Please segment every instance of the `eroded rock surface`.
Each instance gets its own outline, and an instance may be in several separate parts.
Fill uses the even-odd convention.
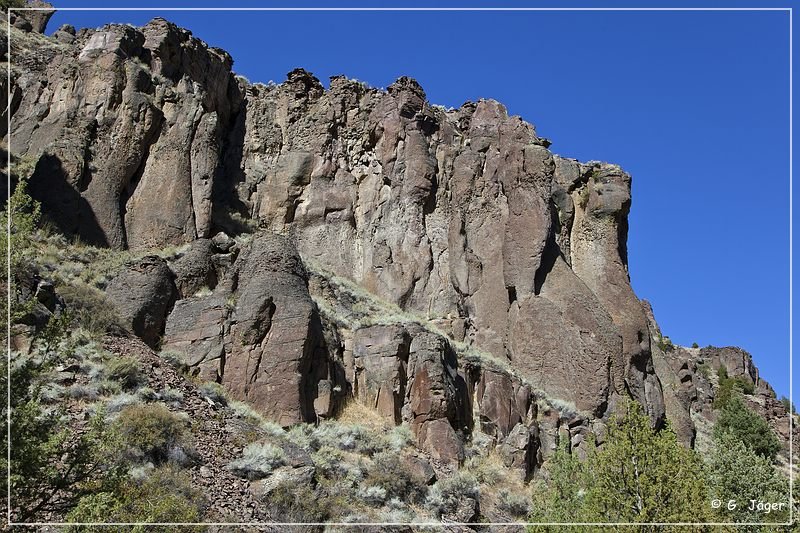
[[[713,418],[714,377],[702,376],[701,367],[720,367],[755,384],[754,405],[788,438],[788,418],[770,388],[760,380],[748,354],[736,349],[666,349],[651,310],[632,292],[627,263],[628,214],[631,206],[631,177],[615,164],[569,160],[553,154],[533,126],[489,98],[448,110],[429,104],[422,86],[403,76],[382,92],[338,75],[326,87],[308,71],[295,68],[280,85],[251,84],[233,73],[231,56],[158,17],[141,28],[113,24],[95,30],[61,27],[51,38],[37,33],[47,21],[22,20],[12,25],[11,130],[13,152],[36,163],[29,188],[61,231],[98,245],[138,251],[189,244],[170,264],[151,255],[119,271],[107,291],[131,330],[153,346],[180,353],[196,376],[219,383],[282,426],[333,417],[350,397],[374,409],[389,423],[409,423],[418,447],[439,467],[462,462],[465,444],[476,431],[484,433],[506,463],[527,478],[565,441],[581,456],[589,452],[589,433],[602,445],[606,423],[621,398],[631,396],[645,405],[655,428],[669,419],[684,444],[695,444]]]
[[[165,260],[157,256],[147,256],[128,265],[111,280],[107,288],[107,295],[118,311],[120,316],[129,326],[131,330],[151,347],[156,347],[161,339],[167,315],[176,298],[176,291],[173,281],[173,275]]]

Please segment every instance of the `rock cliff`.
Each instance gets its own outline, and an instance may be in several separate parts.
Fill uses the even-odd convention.
[[[50,38],[28,24],[13,25],[11,44],[11,132],[5,132],[12,153],[36,161],[29,187],[59,231],[98,246],[141,252],[177,245],[182,252],[170,262],[149,255],[115,271],[106,291],[130,329],[151,346],[182,354],[196,376],[217,382],[283,426],[335,417],[347,400],[362,402],[394,424],[409,423],[418,447],[438,463],[456,465],[463,460],[463,445],[478,432],[489,436],[506,463],[528,478],[564,437],[582,454],[590,432],[601,444],[605,423],[622,397],[632,397],[645,406],[655,428],[670,420],[685,444],[694,446],[699,425],[710,424],[714,382],[697,371],[699,361],[749,379],[759,388],[754,400],[788,438],[788,418],[768,385],[759,380],[748,354],[735,349],[666,349],[651,310],[631,289],[627,265],[627,218],[631,203],[631,177],[615,164],[583,163],[553,154],[535,128],[494,100],[471,101],[452,111],[428,103],[422,86],[402,76],[384,92],[338,75],[326,89],[311,73],[296,68],[281,85],[252,84],[232,72],[233,58],[159,17],[141,28],[113,24],[94,30],[63,27]]]

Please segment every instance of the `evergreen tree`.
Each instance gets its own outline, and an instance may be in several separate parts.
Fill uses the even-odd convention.
[[[721,505],[715,513],[717,520],[725,522],[785,522],[788,518],[788,481],[775,470],[770,460],[756,453],[730,432],[716,432],[714,439],[715,449],[710,455],[707,466],[710,498],[721,501]],[[750,508],[753,501],[757,502],[784,503],[781,509],[772,510],[768,513]],[[750,527],[749,531],[772,531],[772,528]]]
[[[721,411],[714,429],[715,438],[724,433],[729,433],[757,454],[771,461],[775,458],[781,446],[777,437],[769,426],[765,419],[747,407],[741,397],[734,395]]]
[[[580,522],[584,521],[583,511],[586,479],[585,475],[586,465],[579,461],[577,457],[569,452],[569,439],[565,439],[547,463],[547,482],[540,480],[533,486],[533,493],[532,512],[529,518],[529,522],[548,523],[561,523]],[[530,526],[529,533],[556,530],[551,526]],[[558,531],[584,531],[584,527],[576,527],[559,526]]]
[[[670,426],[658,432],[651,428],[649,418],[638,403],[630,401],[624,406],[624,416],[614,418],[610,425],[607,443],[590,460],[587,476],[590,483],[586,494],[585,515],[593,522],[609,522],[661,523],[668,522],[707,522],[709,508],[702,464],[694,452],[681,446]]]

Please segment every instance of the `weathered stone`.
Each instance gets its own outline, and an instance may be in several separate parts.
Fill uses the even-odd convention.
[[[650,337],[644,309],[631,288],[627,266],[627,216],[630,209],[630,176],[614,165],[592,163],[587,170],[587,180],[584,186],[572,193],[577,207],[570,237],[571,268],[591,290],[611,317],[622,337],[622,351],[615,353],[611,361],[611,385],[616,395],[632,394],[635,399],[645,406],[655,427],[664,423],[664,407],[661,386],[654,372],[650,347]]]
[[[262,233],[253,239],[237,260],[234,274],[238,281],[235,308],[231,316],[230,334],[226,338],[226,352],[222,382],[237,398],[248,401],[269,418],[283,425],[316,420],[313,403],[318,380],[313,377],[325,365],[313,365],[321,339],[321,328],[315,307],[308,293],[306,271],[298,254],[285,238],[269,233]]]
[[[428,461],[422,457],[417,455],[403,455],[401,459],[405,469],[413,478],[426,485],[432,485],[437,479],[435,471]]]
[[[510,434],[513,428],[519,424],[536,418],[535,407],[535,399],[529,387],[505,372],[484,368],[479,369],[479,381],[474,384],[478,410],[482,432],[501,440]]]
[[[217,283],[217,270],[212,258],[214,252],[212,241],[208,239],[197,239],[190,244],[188,249],[176,260],[170,266],[175,275],[175,283],[181,297],[185,298],[193,295],[202,289],[213,290]]]
[[[177,301],[166,322],[164,338],[162,349],[166,351],[173,351],[184,354],[188,366],[197,368],[196,372],[205,380],[215,382],[220,380],[223,371],[225,322],[230,310],[226,305],[226,296],[218,295],[185,299]]]
[[[218,232],[211,240],[215,247],[222,252],[225,253],[229,252],[232,247],[236,244],[236,241],[229,236],[223,232]]]
[[[457,465],[464,459],[463,443],[457,432],[465,428],[467,424],[464,418],[463,403],[465,397],[466,385],[458,374],[455,355],[445,339],[437,335],[424,331],[413,332],[408,365],[409,385],[406,392],[406,402],[403,408],[403,419],[409,422],[420,448],[439,461]]]
[[[33,0],[26,3],[24,7],[31,9],[36,9],[30,11],[18,12],[18,17],[23,17],[29,21],[31,25],[31,30],[40,34],[44,33],[48,22],[55,12],[51,3],[40,0]]]
[[[648,318],[649,332],[651,339],[651,349],[654,368],[662,385],[666,417],[671,423],[672,427],[681,443],[688,447],[693,447],[696,434],[696,428],[691,416],[691,409],[692,401],[698,396],[693,380],[694,372],[689,369],[691,355],[684,352],[683,348],[669,346],[662,349],[658,341],[662,338],[662,334],[655,320],[651,306],[648,302],[642,302]]]
[[[528,479],[534,472],[535,468],[539,462],[537,459],[539,450],[538,433],[535,426],[528,427],[519,422],[509,433],[502,443],[498,447],[498,452],[504,463],[508,467],[517,470],[523,479]]]
[[[374,408],[383,416],[397,424],[402,421],[401,410],[404,402],[407,378],[406,373],[411,339],[403,326],[373,326],[356,330],[353,339],[353,351],[355,370],[353,385],[354,393],[357,399],[366,405]]]
[[[159,344],[164,328],[168,311],[175,301],[176,293],[171,271],[164,260],[157,256],[146,256],[138,261],[128,264],[110,281],[106,291],[107,296],[117,309],[121,318],[125,321],[132,331],[151,347],[155,347]]]

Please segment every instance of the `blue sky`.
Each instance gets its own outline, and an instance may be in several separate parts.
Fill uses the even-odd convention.
[[[112,12],[59,12],[52,18],[50,32],[63,23],[94,27],[110,21],[142,24],[157,14],[174,21],[210,44],[230,51],[236,71],[253,81],[283,81],[287,72],[299,65],[316,74],[326,85],[329,76],[343,74],[383,88],[403,74],[419,80],[432,103],[456,107],[466,101],[493,97],[536,126],[538,133],[553,140],[553,152],[583,160],[603,160],[621,164],[633,177],[633,201],[628,248],[632,284],[638,296],[651,302],[663,332],[681,345],[739,345],[752,353],[763,375],[781,395],[789,393],[789,15],[785,12],[596,12]],[[103,5],[99,2],[56,2],[61,7]],[[197,1],[172,6],[211,6],[220,4]],[[466,2],[440,5],[479,5]]]

